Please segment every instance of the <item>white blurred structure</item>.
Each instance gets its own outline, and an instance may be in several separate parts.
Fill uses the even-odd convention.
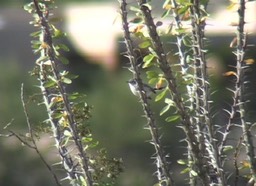
[[[103,63],[107,69],[114,69],[117,65],[116,55],[117,49],[117,38],[122,36],[121,21],[118,12],[118,8],[117,4],[110,3],[108,4],[101,3],[97,4],[79,4],[75,5],[69,4],[65,9],[64,14],[66,18],[67,31],[69,35],[70,40],[81,54],[85,55],[95,62]],[[207,34],[234,35],[237,27],[230,25],[238,22],[237,11],[226,10],[226,6],[215,15],[211,16],[207,21],[206,30]],[[256,29],[256,2],[246,2],[246,14],[245,19],[246,23],[245,27],[245,31],[249,33],[255,33]],[[163,20],[164,24],[161,28],[165,29],[165,25],[167,26],[171,20]],[[189,28],[190,23],[188,22],[186,23]],[[213,2],[210,6],[214,6]]]

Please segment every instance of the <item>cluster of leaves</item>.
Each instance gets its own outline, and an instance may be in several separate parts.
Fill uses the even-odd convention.
[[[238,23],[232,26],[236,26],[238,31],[235,40],[235,54],[237,58],[237,64],[234,71],[227,72],[223,75],[236,75],[236,81],[234,87],[231,91],[233,95],[233,101],[228,112],[229,121],[224,126],[225,131],[223,133],[223,126],[217,125],[213,122],[216,115],[211,109],[211,92],[207,68],[206,50],[204,33],[205,29],[206,21],[209,15],[206,10],[208,0],[201,1],[197,0],[165,0],[163,4],[163,10],[162,19],[169,25],[166,32],[162,32],[161,26],[165,24],[161,21],[153,21],[151,2],[141,0],[137,0],[137,6],[130,5],[128,10],[128,6],[125,0],[120,0],[120,7],[123,24],[124,38],[127,49],[127,57],[129,58],[131,66],[129,69],[133,74],[134,79],[137,81],[140,94],[140,98],[148,123],[148,128],[152,137],[152,143],[156,149],[155,162],[157,167],[158,185],[174,185],[173,179],[170,173],[170,168],[169,163],[166,159],[167,155],[161,145],[158,128],[155,119],[152,118],[152,113],[149,101],[145,95],[145,84],[140,75],[145,72],[147,76],[148,83],[157,89],[164,87],[155,98],[156,103],[163,99],[166,105],[160,112],[160,115],[167,115],[165,120],[168,122],[181,123],[177,126],[182,128],[186,136],[187,148],[187,159],[179,160],[177,164],[188,165],[181,173],[188,173],[190,177],[189,181],[191,185],[195,185],[199,184],[208,185],[216,184],[223,185],[227,185],[229,172],[225,172],[227,158],[227,152],[233,150],[235,160],[239,159],[237,155],[241,148],[241,139],[244,143],[251,174],[245,175],[255,181],[255,162],[254,149],[251,131],[253,124],[246,119],[245,108],[245,103],[248,101],[242,96],[245,95],[243,82],[245,74],[244,70],[249,67],[247,65],[255,60],[244,60],[246,44],[246,35],[243,28],[244,24],[245,1],[232,1],[230,6],[235,7],[239,17]],[[242,136],[237,141],[239,148],[234,149],[227,142],[227,136],[231,134],[231,126],[242,129]],[[176,42],[169,42],[176,46],[178,52],[171,55],[169,51],[165,51],[160,37],[165,36],[176,37]],[[239,178],[239,169],[237,164],[235,164],[235,176]],[[128,22],[128,13],[134,17]],[[220,140],[216,138],[218,134],[221,134]],[[238,179],[236,179],[234,184],[238,184]],[[138,44],[134,44],[134,37]],[[237,122],[239,117],[240,122]]]

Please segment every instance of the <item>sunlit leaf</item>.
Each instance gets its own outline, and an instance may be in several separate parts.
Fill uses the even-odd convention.
[[[232,71],[227,71],[229,72],[226,72],[222,75],[225,76],[237,76],[236,72]]]
[[[223,152],[225,152],[229,151],[233,149],[233,146],[229,145],[223,147]]]
[[[169,15],[170,11],[170,9],[166,9],[168,10],[165,10],[163,14],[162,13],[161,18],[164,18]]]
[[[182,159],[178,159],[180,160],[177,160],[177,163],[181,165],[186,165],[187,164],[187,160]]]
[[[190,172],[190,168],[186,168],[184,169],[179,173],[183,174],[188,173]]]
[[[251,166],[250,162],[245,160],[243,161],[241,161],[241,165],[240,169],[249,169]]]
[[[175,103],[172,99],[168,98],[167,99],[166,97],[164,102],[169,105],[174,106],[175,104]]]
[[[177,120],[180,119],[180,115],[172,115],[174,116],[170,116],[165,119],[166,122],[172,122]]]
[[[67,84],[71,84],[72,82],[72,80],[68,78],[64,77],[63,76],[62,81],[63,83]]]
[[[170,0],[165,0],[165,2],[163,4],[162,8],[165,9],[169,9],[166,7],[170,6],[169,2],[170,4]]]
[[[66,130],[64,131],[64,135],[68,137],[72,137],[72,133],[70,131]]]
[[[163,87],[164,79],[163,77],[160,77],[155,87],[158,89],[162,88]]]
[[[133,6],[130,6],[130,10],[136,12],[140,12],[142,11],[138,8]]]
[[[156,102],[159,101],[164,98],[168,91],[168,89],[164,89],[161,93],[156,96],[155,100]],[[161,115],[161,114],[160,113],[160,115]]]
[[[149,54],[143,58],[143,61],[144,63],[142,68],[146,68],[154,64],[152,63],[154,58],[156,57],[152,54]]]
[[[32,13],[34,9],[33,7],[33,3],[31,1],[31,3],[24,5],[23,8],[24,10],[30,13]]]
[[[160,112],[160,116],[161,116],[165,113],[170,109],[171,105],[166,105]]]
[[[239,4],[235,2],[232,2],[227,8],[227,10],[232,11],[237,11],[239,7]]]
[[[243,61],[248,65],[254,64],[255,62],[255,60],[253,59],[247,59]]]
[[[190,172],[192,176],[196,177],[197,176],[198,176],[197,172],[193,170],[190,171]]]

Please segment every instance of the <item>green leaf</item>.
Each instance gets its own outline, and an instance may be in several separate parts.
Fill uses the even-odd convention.
[[[190,171],[190,172],[192,176],[196,177],[197,176],[198,176],[197,172],[193,170]]]
[[[52,80],[48,80],[44,85],[45,88],[49,88],[55,86],[56,84],[56,82]]]
[[[175,115],[168,117],[164,120],[167,122],[172,122],[177,120],[180,119],[180,115]]]
[[[151,42],[148,40],[145,41],[139,44],[139,47],[143,49],[148,47],[151,46]]]
[[[187,161],[183,159],[179,159],[178,161],[177,159],[177,163],[181,165],[186,165],[187,163]]]
[[[189,8],[189,6],[185,6],[183,7],[178,10],[178,14],[181,15],[185,13]]]
[[[143,68],[146,68],[152,65],[152,63],[151,63],[153,60],[155,56],[153,54],[150,54],[146,55],[143,59],[144,65],[143,63]]]
[[[161,116],[169,110],[171,106],[170,105],[166,105],[160,112],[160,116]]]
[[[162,99],[163,99],[166,94],[168,90],[169,89],[164,89],[161,93],[156,96],[155,101],[156,102]]]
[[[64,131],[64,135],[68,137],[72,137],[72,133],[70,131],[66,130]]]
[[[62,50],[67,52],[70,51],[68,47],[66,45],[62,44],[59,44],[55,46],[56,49],[59,50],[57,49],[62,49]]]
[[[139,8],[132,6],[131,5],[130,10],[136,12],[141,12],[141,10]]]
[[[31,13],[34,11],[33,5],[32,1],[31,3],[29,3],[23,6],[23,9],[28,12]]]
[[[158,73],[154,71],[148,71],[146,72],[147,76],[148,79],[157,78],[158,77]]]
[[[163,4],[162,8],[164,8],[169,4],[170,0],[165,0],[165,2]]]
[[[170,9],[166,10],[165,10],[163,14],[162,13],[161,18],[164,18],[169,15],[170,11]]]
[[[143,61],[144,63],[142,68],[146,68],[152,66],[153,64],[153,59],[156,57],[152,54],[149,54],[143,58]]]
[[[151,78],[148,83],[150,84],[154,84],[158,81],[158,77],[156,78]]]
[[[192,46],[192,42],[190,37],[186,36],[182,38],[184,39],[182,40],[185,46],[191,47]]]
[[[41,31],[37,31],[30,34],[31,37],[36,37],[40,36],[42,32]]]
[[[54,113],[51,115],[53,119],[58,119],[62,117],[63,117],[63,113]]]
[[[169,98],[165,98],[165,103],[169,105],[174,106],[175,104],[175,102],[171,99]]]
[[[140,17],[136,17],[131,20],[129,21],[132,23],[142,23],[143,22],[143,18]]]
[[[71,84],[72,82],[72,80],[68,78],[64,77],[63,76],[62,81],[63,83],[67,84]]]
[[[223,152],[225,152],[229,151],[233,149],[233,146],[229,145],[223,147]]]
[[[184,169],[179,173],[183,174],[188,173],[190,172],[190,168],[186,168]]]

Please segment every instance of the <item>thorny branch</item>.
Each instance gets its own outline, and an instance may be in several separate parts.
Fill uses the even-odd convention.
[[[174,182],[170,172],[169,164],[166,158],[160,139],[159,130],[154,117],[144,89],[142,81],[140,77],[140,72],[137,65],[136,60],[137,60],[137,56],[135,52],[133,42],[130,36],[129,27],[129,25],[127,19],[127,12],[126,8],[127,4],[125,0],[123,0],[119,3],[121,4],[120,10],[121,8],[122,23],[124,34],[125,43],[127,48],[127,57],[129,58],[131,66],[131,71],[132,71],[135,78],[138,83],[140,95],[141,100],[144,112],[148,121],[148,126],[151,133],[152,139],[152,144],[154,145],[156,153],[156,161],[158,178],[159,184],[163,185],[172,186],[174,185]]]

